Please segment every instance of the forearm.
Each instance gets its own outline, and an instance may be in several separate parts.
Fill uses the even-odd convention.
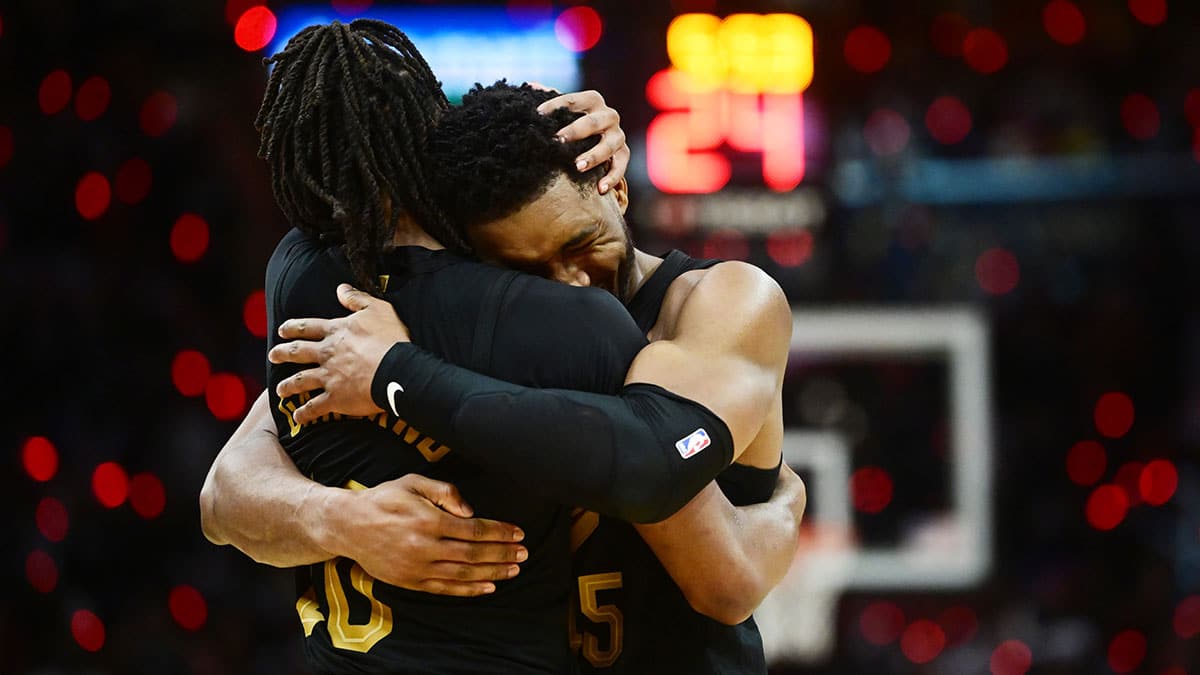
[[[411,345],[401,343],[388,352],[376,373],[371,392],[376,403],[452,447],[454,451],[489,470],[501,472],[548,497],[632,521],[651,522],[665,518],[685,504],[732,460],[732,440],[724,423],[704,407],[648,384],[627,387],[619,397],[571,391],[527,388],[490,378],[440,361]],[[707,436],[708,447],[691,455],[676,445],[701,428]],[[404,383],[402,392],[391,383]]]
[[[209,472],[200,496],[202,529],[209,540],[218,545],[230,544],[258,562],[280,567],[290,567],[319,562],[335,556],[327,547],[327,534],[323,514],[338,510],[331,502],[339,498],[339,491],[321,485],[303,476],[279,444],[264,392],[253,405],[245,420],[218,455]]]

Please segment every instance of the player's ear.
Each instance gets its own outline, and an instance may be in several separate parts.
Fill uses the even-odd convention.
[[[619,212],[624,215],[628,206],[629,197],[628,196],[628,184],[626,178],[622,177],[618,182],[610,188],[608,193],[614,195],[617,201]]]

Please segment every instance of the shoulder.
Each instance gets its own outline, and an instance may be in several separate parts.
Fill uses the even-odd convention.
[[[776,281],[762,269],[745,262],[727,261],[709,268],[684,274],[675,283],[680,284],[677,315],[672,323],[673,329],[663,337],[678,341],[696,339],[708,340],[716,348],[729,344],[750,345],[754,352],[774,353],[786,350],[791,338],[791,311],[786,296]]]

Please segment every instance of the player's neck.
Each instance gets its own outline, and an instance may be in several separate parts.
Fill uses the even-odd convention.
[[[414,246],[434,250],[439,250],[445,248],[441,243],[423,229],[410,217],[404,216],[398,220],[391,244],[394,247]]]
[[[634,251],[635,258],[632,276],[630,283],[629,293],[630,299],[639,291],[645,282],[658,268],[663,263],[663,258],[649,254],[635,248]]]

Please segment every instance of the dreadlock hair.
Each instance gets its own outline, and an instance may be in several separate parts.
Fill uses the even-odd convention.
[[[581,173],[575,168],[575,158],[598,143],[598,136],[563,144],[556,137],[556,132],[582,115],[561,108],[545,115],[537,112],[536,107],[558,93],[533,88],[526,84],[518,87],[501,80],[488,87],[477,85],[464,96],[462,105],[445,112],[431,138],[429,146],[435,195],[441,207],[464,234],[468,228],[510,215],[542,195],[560,174],[565,174],[585,193],[593,189],[607,169],[603,164]]]
[[[445,246],[467,253],[468,248],[436,203],[428,183],[425,147],[432,129],[449,104],[430,67],[405,34],[391,24],[361,18],[347,25],[339,22],[306,27],[265,63],[273,66],[255,125],[260,134],[259,156],[270,164],[274,197],[292,225],[325,241],[342,242],[357,282],[372,293],[379,292],[376,274],[379,255],[394,236],[396,219],[404,211]]]

